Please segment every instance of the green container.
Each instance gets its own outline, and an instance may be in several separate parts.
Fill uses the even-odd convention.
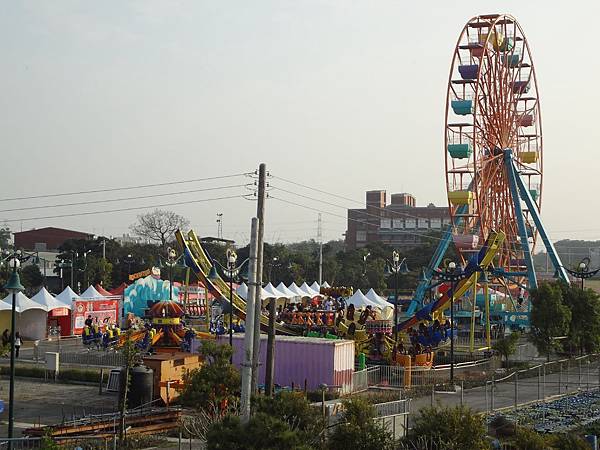
[[[467,115],[472,114],[473,104],[472,100],[451,100],[451,106],[456,115]]]
[[[366,369],[366,356],[362,351],[358,356],[358,366],[359,370],[363,370]]]
[[[512,68],[516,67],[520,64],[521,60],[521,56],[518,54],[513,54],[509,55],[502,55],[501,58],[502,62]]]
[[[472,147],[469,143],[462,144],[448,144],[448,151],[452,158],[462,159],[469,158],[472,153]]]
[[[532,189],[529,191],[531,196],[533,200],[533,201],[537,201],[538,195],[538,191],[536,189]]]

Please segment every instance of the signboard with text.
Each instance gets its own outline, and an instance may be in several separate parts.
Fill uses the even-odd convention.
[[[119,299],[101,299],[99,300],[77,300],[73,302],[74,317],[73,321],[74,325],[73,330],[73,334],[81,334],[85,325],[86,318],[90,315],[95,322],[97,318],[97,321],[100,326],[110,323],[118,323],[119,315]]]

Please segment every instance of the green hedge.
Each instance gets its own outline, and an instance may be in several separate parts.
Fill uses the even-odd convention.
[[[100,371],[77,369],[64,369],[59,372],[58,379],[66,381],[76,381],[93,382],[98,383],[100,380]],[[44,368],[38,367],[31,367],[21,366],[15,368],[16,375],[19,376],[35,378],[44,378],[45,374]],[[0,375],[10,375],[10,368],[7,366],[0,366]],[[104,372],[103,382],[107,381],[108,377],[108,371]]]

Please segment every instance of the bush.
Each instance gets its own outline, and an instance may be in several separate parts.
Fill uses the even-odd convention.
[[[581,437],[574,434],[560,434],[552,436],[548,439],[550,442],[554,450],[590,450],[590,445]]]
[[[486,438],[486,428],[484,420],[480,415],[476,414],[469,408],[460,406],[455,407],[437,407],[425,408],[421,410],[415,420],[415,425],[405,440],[410,443],[416,443],[421,437],[433,442],[444,442],[444,450],[485,450],[491,448]]]
[[[340,422],[335,428],[329,439],[329,444],[328,448],[331,450],[347,450],[351,449],[362,450],[383,450],[392,449],[394,446],[393,438],[382,426],[374,421],[375,413],[373,406],[360,399],[348,400],[343,402],[345,411],[342,416]]]
[[[230,415],[225,417],[223,421],[215,423],[207,433],[207,450],[277,450],[281,449],[302,450],[312,448],[303,444],[301,434],[291,429],[284,421],[264,413],[256,413],[245,426],[241,424],[239,417]]]
[[[305,435],[304,442],[317,441],[316,437],[321,433],[323,426],[322,416],[317,408],[311,406],[301,393],[282,392],[273,397],[267,397],[261,396],[257,397],[252,400],[252,408],[255,413],[262,413],[279,419],[287,423],[290,429],[297,430]]]
[[[59,373],[58,378],[59,380],[68,381],[78,381],[99,383],[100,379],[100,372],[95,370],[75,369],[62,369]],[[45,369],[37,366],[19,366],[15,368],[16,376],[35,378],[45,378]],[[0,374],[8,376],[10,375],[10,368],[7,366],[0,366]],[[108,372],[105,371],[104,376],[104,380],[108,380]]]
[[[489,424],[491,434],[499,438],[505,438],[514,436],[516,432],[516,427],[515,423],[507,419],[503,416],[496,416]]]
[[[522,450],[547,450],[548,446],[545,438],[539,434],[532,430],[524,428],[518,428],[514,438],[511,442],[517,449]]]

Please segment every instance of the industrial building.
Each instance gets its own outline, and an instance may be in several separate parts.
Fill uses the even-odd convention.
[[[447,206],[437,207],[431,203],[426,206],[417,206],[415,197],[408,193],[401,193],[391,194],[391,203],[387,204],[387,194],[385,190],[366,191],[366,207],[361,209],[348,209],[347,228],[345,239],[346,246],[349,250],[363,247],[372,242],[383,242],[397,248],[409,248],[419,245],[430,231],[440,231],[451,222]]]

